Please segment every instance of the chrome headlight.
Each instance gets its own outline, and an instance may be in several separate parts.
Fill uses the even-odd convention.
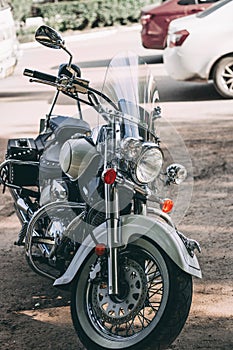
[[[185,180],[187,176],[187,172],[186,168],[182,165],[174,163],[167,167],[167,182],[179,185],[180,184]]]
[[[128,160],[133,160],[137,159],[140,154],[142,149],[142,145],[141,141],[135,138],[127,137],[121,141],[121,152],[125,159]]]
[[[155,144],[151,144],[149,143],[147,144],[143,144],[143,149],[141,154],[139,158],[138,159],[135,170],[136,180],[141,183],[149,183],[155,180],[155,179],[159,174],[162,166],[163,160],[163,156],[161,151]]]

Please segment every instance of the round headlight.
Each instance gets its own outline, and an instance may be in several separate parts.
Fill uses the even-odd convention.
[[[187,171],[185,167],[183,165],[174,163],[167,167],[168,184],[169,183],[178,184],[178,185],[180,184],[186,179],[187,175]]]
[[[153,181],[159,175],[162,165],[163,160],[163,156],[161,150],[157,147],[148,147],[143,151],[138,160],[135,171],[136,176],[137,180],[141,183],[149,183]]]
[[[124,139],[123,139],[121,143],[121,152],[125,159],[130,160],[136,160],[140,154],[141,153],[142,145],[142,144],[139,139],[128,137]]]

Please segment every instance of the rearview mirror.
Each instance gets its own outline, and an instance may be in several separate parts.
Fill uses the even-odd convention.
[[[37,30],[35,34],[35,39],[41,44],[48,47],[55,49],[59,49],[64,48],[64,41],[61,37],[59,33],[58,33],[53,29],[45,25],[41,25]]]

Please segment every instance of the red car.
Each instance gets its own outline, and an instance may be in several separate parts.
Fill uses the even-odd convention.
[[[164,49],[166,46],[166,41],[168,26],[171,21],[179,17],[183,17],[192,14],[202,11],[211,5],[218,0],[168,0],[158,5],[149,5],[143,8],[142,7],[140,21],[142,25],[142,29],[141,34],[142,44],[145,48],[154,49]]]

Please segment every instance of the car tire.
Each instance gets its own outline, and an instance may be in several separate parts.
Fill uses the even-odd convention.
[[[215,87],[218,92],[222,97],[227,98],[233,98],[233,56],[228,56],[223,58],[222,58],[216,65],[213,72],[213,78]]]

